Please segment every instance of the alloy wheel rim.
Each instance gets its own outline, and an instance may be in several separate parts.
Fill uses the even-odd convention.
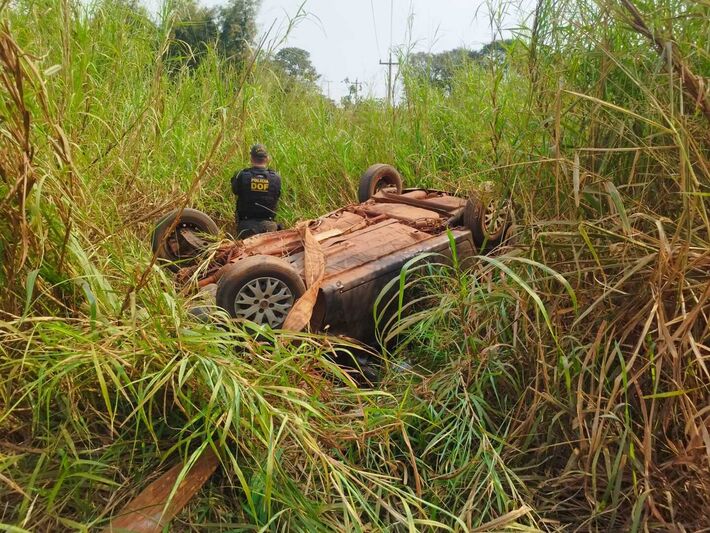
[[[495,201],[490,201],[484,214],[483,226],[489,234],[494,234],[501,230],[507,222],[508,214],[508,201],[499,206]]]
[[[294,303],[294,294],[284,281],[271,277],[260,277],[247,282],[238,292],[234,301],[234,310],[237,317],[246,319],[262,325],[268,324],[272,328],[281,327]]]

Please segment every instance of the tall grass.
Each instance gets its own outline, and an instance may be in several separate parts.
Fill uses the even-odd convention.
[[[285,83],[264,61],[244,73],[209,52],[195,71],[176,71],[164,54],[170,33],[170,12],[159,25],[118,0],[93,3],[18,0],[2,9],[0,131],[0,254],[0,526],[12,530],[79,530],[103,526],[120,507],[174,460],[195,458],[208,446],[220,454],[221,469],[173,524],[174,529],[387,530],[697,530],[708,526],[710,438],[709,385],[710,246],[707,93],[693,93],[692,83],[710,74],[707,5],[691,1],[649,5],[592,1],[539,2],[502,60],[468,64],[456,72],[450,93],[432,86],[404,67],[405,98],[393,111],[377,100],[339,109],[312,92]],[[331,360],[336,352],[353,348],[341,339],[195,322],[185,311],[189,295],[176,292],[167,274],[151,267],[146,237],[155,219],[180,201],[205,210],[229,227],[233,211],[228,180],[254,141],[267,143],[286,182],[281,216],[286,223],[320,214],[355,198],[356,176],[373,161],[395,163],[409,183],[464,192],[486,178],[511,192],[517,207],[513,246],[470,264],[411,266],[392,285],[416,297],[383,331],[383,381],[374,389],[359,388]]]

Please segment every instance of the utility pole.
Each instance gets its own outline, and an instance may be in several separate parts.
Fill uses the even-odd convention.
[[[362,82],[357,78],[353,81],[346,77],[342,82],[348,85],[348,89],[351,95],[354,93],[354,98],[356,102],[358,99],[359,93],[362,89]]]
[[[387,65],[388,69],[387,86],[387,101],[389,106],[393,106],[393,88],[392,67],[400,64],[397,62],[392,62],[392,54],[390,49],[389,56],[389,60],[385,62],[381,60],[379,61],[380,65]]]
[[[327,88],[326,90],[327,92],[327,98],[330,99],[331,99],[331,83],[334,81],[332,80],[325,79],[321,81],[323,82],[322,83],[326,84]]]
[[[394,0],[390,0],[390,35],[389,58],[387,62],[379,61],[380,65],[387,65],[388,69],[387,86],[387,98],[388,106],[394,107],[394,90],[392,72],[392,67],[400,64],[397,62],[393,62],[392,59],[393,35],[393,22]]]

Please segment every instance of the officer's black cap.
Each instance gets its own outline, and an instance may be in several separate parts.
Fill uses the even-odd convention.
[[[252,159],[261,161],[269,158],[268,153],[265,146],[262,144],[256,144],[251,147],[250,151],[250,155]]]

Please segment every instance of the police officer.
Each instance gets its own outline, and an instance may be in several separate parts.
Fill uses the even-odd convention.
[[[251,167],[243,170],[233,177],[231,181],[232,192],[237,196],[236,215],[237,237],[242,239],[253,235],[278,230],[277,225],[274,220],[281,191],[281,178],[277,172],[267,168],[269,156],[264,145],[256,143],[250,150]]]

